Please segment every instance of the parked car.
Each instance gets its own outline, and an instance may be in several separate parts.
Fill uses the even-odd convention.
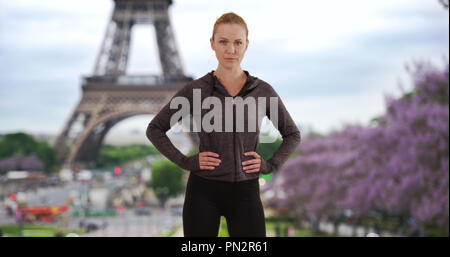
[[[174,208],[176,209],[172,209],[172,214],[175,215],[182,215],[182,208]]]
[[[135,211],[135,215],[140,216],[146,216],[151,215],[151,211],[149,209],[145,208],[137,208]]]

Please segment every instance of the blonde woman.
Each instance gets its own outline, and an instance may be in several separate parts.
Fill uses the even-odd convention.
[[[218,61],[217,69],[209,72],[200,78],[192,81],[175,94],[171,101],[152,119],[147,129],[147,137],[162,154],[182,168],[190,171],[183,210],[183,222],[184,236],[218,236],[221,215],[226,218],[229,233],[231,237],[248,236],[262,237],[266,236],[264,212],[260,197],[258,178],[260,173],[267,174],[281,167],[300,142],[300,132],[287,111],[279,96],[268,83],[250,74],[240,66],[249,45],[247,24],[239,15],[231,12],[223,14],[215,23],[210,43]],[[199,153],[192,156],[185,156],[172,144],[166,133],[173,125],[173,118],[184,117],[188,114],[192,118],[199,129],[196,131],[200,139]],[[264,115],[268,117],[276,126],[283,138],[283,142],[270,159],[264,160],[256,152],[260,126]],[[180,115],[180,105],[188,102],[187,113]],[[239,110],[244,110],[243,114],[239,116]],[[195,108],[201,106],[201,111]]]

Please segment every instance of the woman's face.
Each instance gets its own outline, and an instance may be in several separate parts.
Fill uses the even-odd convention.
[[[246,31],[244,27],[238,24],[220,24],[217,28],[214,37],[214,41],[211,37],[210,41],[212,49],[215,51],[219,64],[225,68],[231,68],[240,67],[240,64],[243,59],[248,46],[249,41],[246,36]]]

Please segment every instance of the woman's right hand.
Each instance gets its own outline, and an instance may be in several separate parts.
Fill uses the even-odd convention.
[[[218,159],[219,155],[217,153],[209,152],[200,152],[199,155],[199,161],[200,169],[203,170],[211,170],[215,169],[215,167],[220,165],[221,161],[222,160]]]

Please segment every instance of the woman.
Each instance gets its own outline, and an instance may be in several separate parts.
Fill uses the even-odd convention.
[[[278,95],[268,83],[251,75],[240,67],[249,43],[247,26],[244,20],[234,13],[225,13],[216,21],[210,41],[211,47],[215,52],[218,62],[217,69],[189,83],[175,95],[169,103],[152,119],[147,129],[147,137],[162,154],[182,168],[190,171],[183,210],[183,227],[185,236],[218,236],[221,215],[225,217],[230,236],[266,236],[264,213],[260,197],[258,178],[260,173],[267,174],[281,167],[300,142],[300,133]],[[188,157],[181,153],[171,142],[165,133],[173,126],[173,117],[177,118],[180,110],[179,105],[182,101],[178,99],[186,99],[189,104],[188,114],[194,119],[200,141],[199,153]],[[279,148],[269,160],[264,160],[256,152],[260,126],[264,115],[267,115],[281,133],[283,141]],[[208,110],[213,103],[214,109]]]

